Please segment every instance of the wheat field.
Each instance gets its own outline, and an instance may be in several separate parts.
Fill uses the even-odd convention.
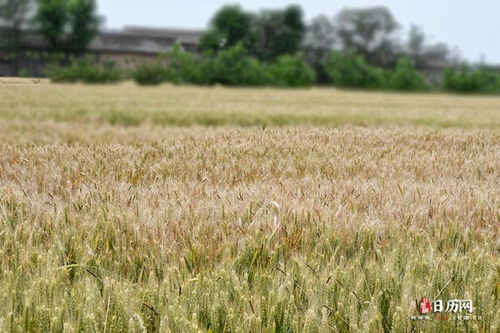
[[[128,83],[116,86],[68,86],[29,81],[25,84],[0,83],[0,332],[500,332],[500,98],[440,95],[406,95],[339,91],[324,89],[292,90],[173,87],[140,88]],[[475,319],[459,320],[451,316],[418,321],[417,303],[423,296],[431,300],[472,299]]]

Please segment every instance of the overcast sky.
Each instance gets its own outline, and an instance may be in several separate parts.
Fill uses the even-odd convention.
[[[476,61],[483,57],[486,61],[500,64],[500,0],[358,0],[243,0],[238,2],[246,9],[255,10],[266,8],[279,8],[291,3],[300,4],[304,9],[308,19],[320,14],[332,16],[344,7],[354,7],[384,5],[390,8],[397,19],[406,29],[412,24],[421,25],[434,42],[442,41],[459,48],[463,56],[470,60]],[[106,28],[120,28],[125,25],[139,25],[161,27],[196,29],[205,28],[215,11],[223,5],[238,1],[206,0],[98,0],[100,13],[106,17]]]

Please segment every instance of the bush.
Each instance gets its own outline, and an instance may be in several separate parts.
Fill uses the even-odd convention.
[[[382,69],[370,66],[364,59],[363,57],[351,52],[333,52],[328,58],[325,63],[325,68],[328,74],[335,85],[339,87],[362,88],[386,88],[386,83],[385,74]]]
[[[200,65],[200,71],[201,83],[206,84],[220,84],[232,86],[254,86],[268,83],[268,77],[262,65],[254,58],[250,57],[244,47],[239,44],[223,51],[214,56],[209,56],[205,58]]]
[[[166,73],[167,71],[165,67],[158,63],[143,63],[135,69],[135,71],[131,74],[135,82],[140,85],[159,85],[166,80]]]
[[[416,70],[411,60],[407,58],[401,58],[398,62],[395,70],[389,73],[389,88],[397,90],[414,91],[421,91],[429,89],[429,87],[423,75]]]
[[[498,76],[494,74],[485,72],[484,70],[472,70],[468,67],[464,67],[459,70],[455,69],[449,69],[445,70],[444,75],[443,88],[448,91],[464,93],[471,93],[476,92],[485,93],[500,92],[500,84]]]
[[[166,72],[166,81],[176,84],[182,84],[186,83],[199,84],[203,83],[200,71],[200,62],[194,54],[183,51],[181,47],[177,44],[172,50],[164,54],[164,55],[170,62]]]
[[[103,65],[99,66],[92,61],[85,62],[81,70],[81,80],[86,83],[115,83],[123,80],[123,74],[121,70],[114,61],[108,59],[104,61]]]
[[[74,65],[68,66],[63,66],[56,64],[50,64],[45,71],[45,75],[53,82],[60,83],[73,83],[79,81],[80,75],[78,71],[78,67]]]
[[[270,83],[273,85],[287,87],[301,87],[314,85],[315,79],[315,74],[311,67],[305,63],[301,57],[297,56],[284,55],[284,56],[279,57],[275,63],[268,66],[268,69],[270,77]]]
[[[30,76],[29,73],[28,69],[24,68],[22,68],[19,72],[19,77],[26,78]]]
[[[118,82],[123,79],[123,74],[113,61],[105,60],[102,66],[96,65],[92,57],[88,57],[84,58],[73,59],[68,66],[54,65],[49,66],[46,72],[49,79],[54,82],[77,82],[79,81],[87,83],[113,83]]]

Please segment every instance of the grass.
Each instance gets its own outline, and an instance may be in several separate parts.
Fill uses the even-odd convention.
[[[0,86],[0,332],[473,332],[497,332],[500,328],[500,139],[496,98],[485,98],[355,93],[320,90],[251,90],[176,88],[137,88],[131,85],[94,87],[43,84],[39,86]],[[418,314],[415,302],[421,298],[472,299],[478,320],[410,320]],[[160,122],[152,116],[191,119],[197,114],[217,114],[213,121]],[[139,120],[130,127],[117,126],[122,121],[109,121],[111,109],[119,118],[134,113]],[[315,124],[311,120],[319,114],[330,120]],[[300,117],[296,123],[289,123],[288,115]],[[272,122],[280,114],[284,123]],[[261,121],[249,123],[253,115]]]

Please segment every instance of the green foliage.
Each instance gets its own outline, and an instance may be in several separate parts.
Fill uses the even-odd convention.
[[[207,53],[204,57],[199,59],[193,54],[185,52],[178,46],[163,55],[164,59],[169,62],[169,66],[164,66],[159,63],[144,63],[137,67],[131,74],[135,82],[141,85],[158,85],[164,82],[170,82],[176,84],[186,84],[209,85],[218,84],[230,86],[260,86],[265,85],[287,87],[295,87],[310,86],[314,83],[315,77],[314,71],[298,56],[282,56],[273,64],[263,64],[249,54],[243,45],[239,44],[215,54]],[[121,71],[113,64],[96,66],[92,58],[82,58],[71,61],[68,66],[51,65],[46,73],[53,82],[85,82],[89,83],[116,82],[123,78]]]
[[[264,11],[259,14],[255,14],[244,11],[240,6],[234,5],[223,7],[214,17],[211,24],[211,28],[202,36],[200,43],[200,50],[217,52],[228,49],[239,44],[243,45],[251,54],[260,60],[269,61],[273,61],[282,55],[289,54],[295,54],[299,49],[306,31],[302,9],[297,6],[290,6],[282,10]]]
[[[85,50],[87,46],[97,34],[99,26],[99,20],[96,15],[96,4],[95,0],[73,0],[71,1],[67,1],[68,11],[68,24],[70,28],[70,31],[67,42],[67,48],[76,52],[81,52]]]
[[[38,30],[41,34],[49,43],[53,51],[63,51],[77,53],[83,52],[96,34],[98,30],[99,20],[96,14],[96,4],[95,0],[38,0],[38,9],[35,18]]]
[[[311,86],[315,80],[315,74],[309,65],[306,64],[302,58],[298,56],[285,55],[278,58],[276,62],[268,66],[268,70],[271,77],[271,84],[274,85],[286,87],[298,87]]]
[[[254,86],[265,85],[288,86],[309,86],[313,84],[315,76],[311,68],[298,56],[282,56],[274,63],[266,65],[260,62],[249,54],[241,43],[228,49],[215,53],[206,53],[204,58],[197,60],[194,55],[184,52],[178,47],[165,55],[170,61],[166,76],[168,81],[178,84],[186,83],[201,84],[219,84],[231,86]]]
[[[298,52],[306,31],[306,26],[304,22],[303,13],[301,8],[297,6],[291,6],[283,10],[264,11],[257,17],[255,25],[256,35],[255,45],[252,49],[252,53],[261,60],[266,61],[273,61],[282,55],[288,54],[292,55]]]
[[[257,59],[251,57],[242,45],[240,44],[228,49],[220,52],[214,56],[210,56],[205,58],[200,65],[201,78],[200,83],[207,84],[220,84],[234,86],[250,86],[259,85],[267,82],[264,69]]]
[[[159,85],[166,80],[166,68],[158,63],[143,63],[135,69],[135,71],[131,74],[135,82],[140,85]]]
[[[22,77],[27,78],[25,77],[29,77],[29,73],[28,69],[24,68],[22,68],[19,72],[19,76]]]
[[[216,51],[232,47],[239,43],[241,43],[246,46],[250,46],[252,22],[252,15],[246,12],[238,5],[230,5],[224,7],[217,12],[212,20],[211,29],[201,37],[200,48],[203,52],[209,50]]]
[[[406,58],[399,59],[395,70],[390,72],[389,77],[389,88],[397,90],[410,91],[420,91],[430,89],[423,75],[416,70],[411,60]]]
[[[249,54],[241,43],[228,49],[215,53],[206,53],[204,58],[197,60],[194,55],[184,52],[178,47],[166,54],[170,62],[167,72],[167,80],[177,84],[183,83],[204,84],[219,84],[231,86],[255,86],[264,85],[287,86],[309,86],[313,84],[315,76],[310,67],[298,56],[282,56],[275,63],[263,64]]]
[[[394,70],[387,70],[369,65],[363,57],[353,52],[333,52],[328,58],[324,65],[326,70],[334,84],[339,87],[357,88],[366,89],[381,89],[407,91],[421,91],[429,89],[428,85],[425,78],[421,73],[417,71],[411,60],[407,58],[400,58]]]
[[[170,62],[166,72],[166,81],[176,84],[183,84],[188,83],[197,84],[201,84],[203,80],[202,81],[200,70],[200,63],[195,54],[189,53],[182,50],[181,46],[177,44],[173,49],[164,55]]]
[[[367,64],[363,57],[351,52],[333,52],[328,58],[325,63],[325,68],[328,74],[335,85],[339,87],[362,88],[382,88],[386,87],[386,80],[384,71],[382,69],[371,66]]]
[[[467,67],[464,67],[458,70],[456,69],[449,69],[445,70],[444,75],[443,88],[448,91],[463,93],[489,93],[500,92],[500,80],[498,75],[479,69],[477,70],[473,70]]]
[[[50,80],[54,82],[67,82],[104,83],[116,83],[123,79],[123,72],[118,68],[114,62],[107,60],[101,65],[96,65],[94,59],[91,57],[82,58],[72,59],[70,66],[50,65],[46,73]]]
[[[229,47],[233,46],[248,38],[249,32],[251,28],[251,14],[244,11],[237,5],[224,7],[219,13],[217,13],[213,21],[213,25],[218,31],[223,32],[226,40],[226,46]]]
[[[222,49],[225,45],[225,37],[223,33],[216,30],[210,30],[206,32],[201,36],[199,44],[198,49],[203,52],[214,51],[218,51]]]
[[[45,75],[53,82],[60,83],[73,83],[78,81],[80,77],[79,72],[78,73],[79,68],[74,65],[69,67],[53,64],[52,64],[47,67],[45,71]]]
[[[67,2],[64,0],[38,0],[38,10],[35,19],[37,23],[39,31],[50,44],[53,50],[63,50],[64,38],[64,31],[66,27],[68,14],[67,7]]]

